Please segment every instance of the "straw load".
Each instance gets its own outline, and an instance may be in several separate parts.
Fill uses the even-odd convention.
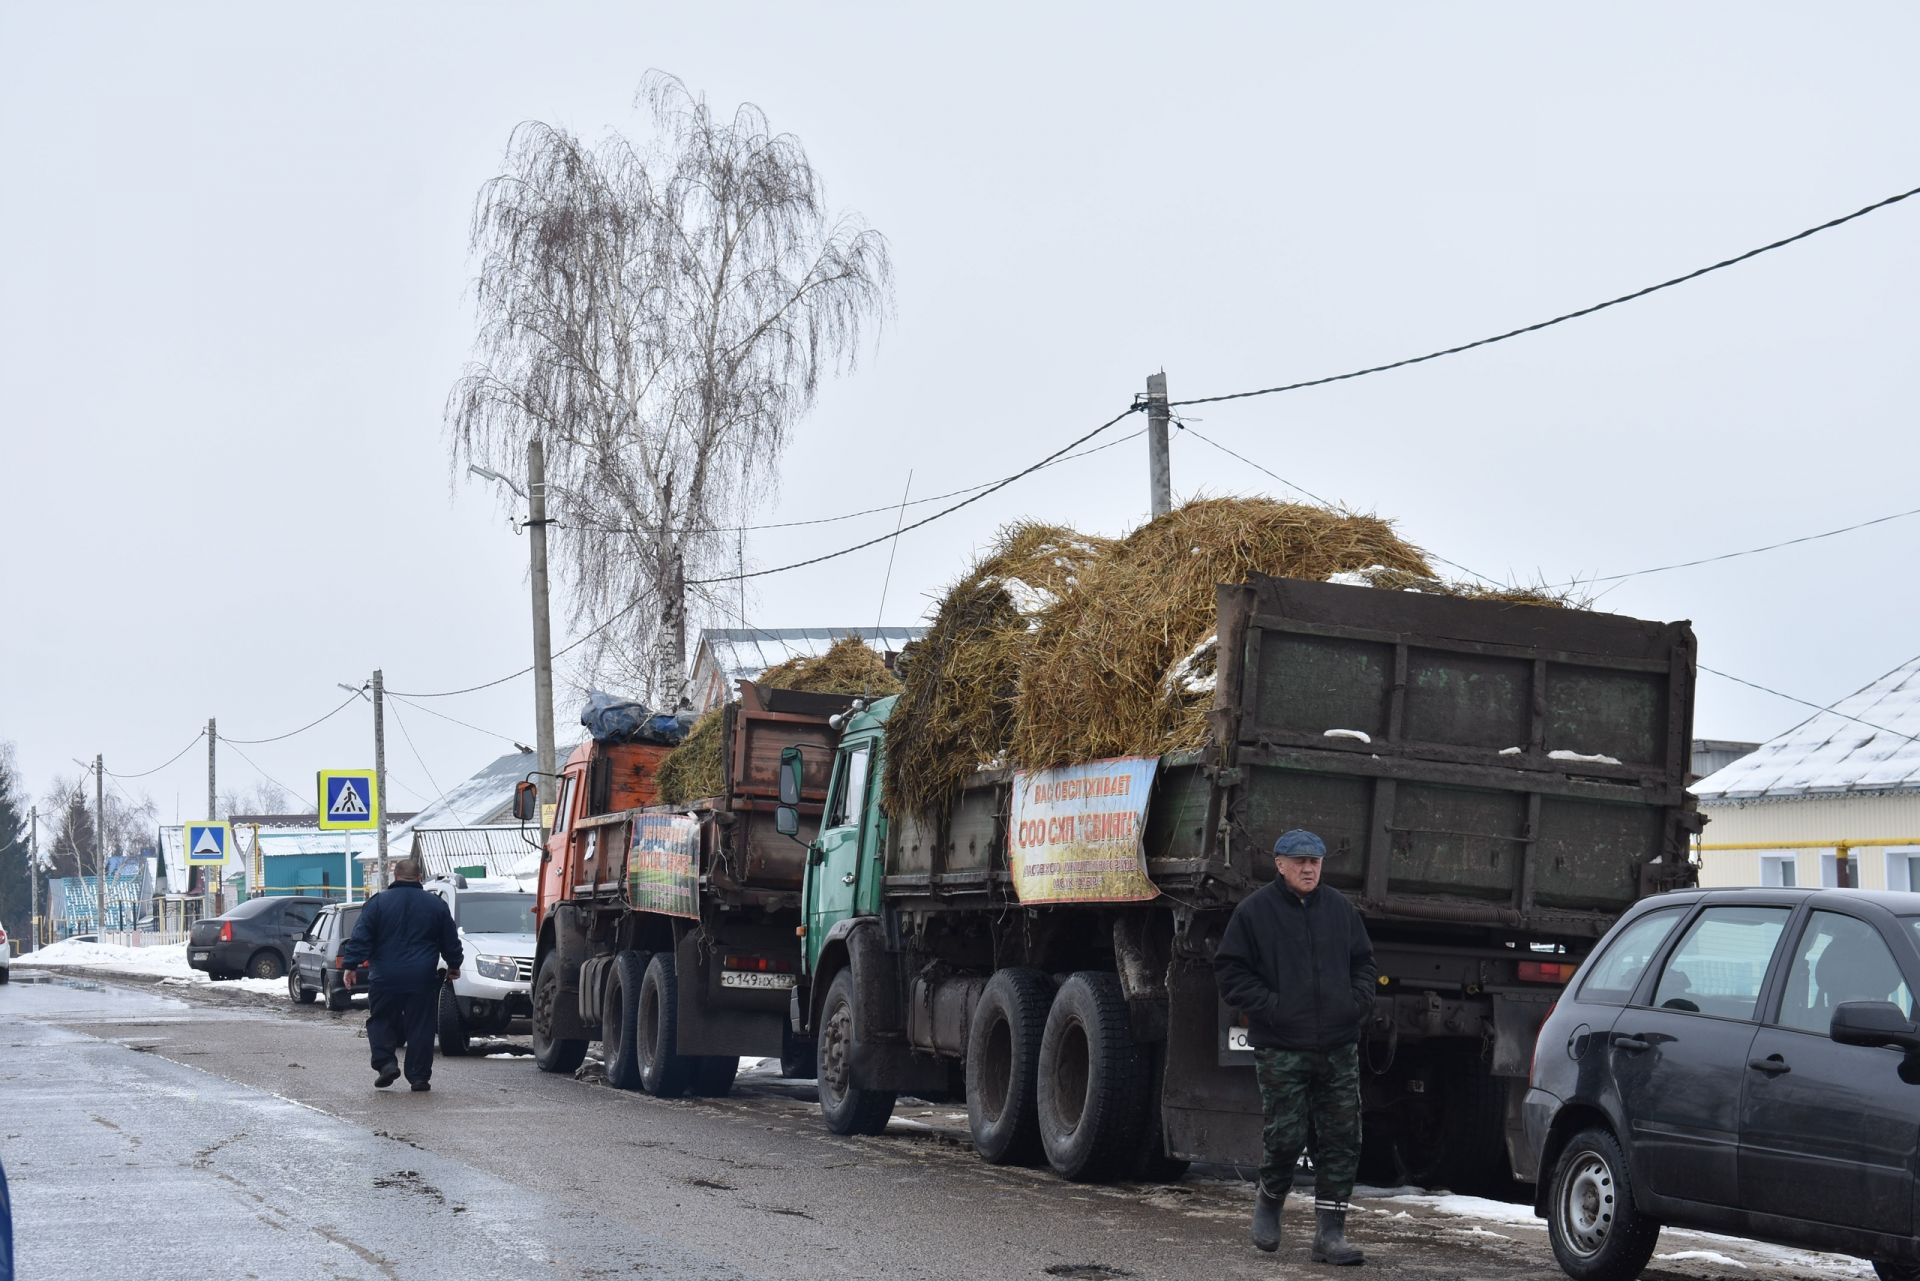
[[[795,657],[765,670],[757,679],[758,683],[776,688],[818,693],[845,694],[873,699],[899,693],[902,687],[879,654],[857,637],[839,639],[822,655]],[[657,776],[662,803],[676,805],[722,793],[725,787],[724,708],[713,708],[697,721],[682,744],[665,759]]]
[[[1203,743],[1215,671],[1216,586],[1256,574],[1552,604],[1562,603],[1540,592],[1483,591],[1440,581],[1423,553],[1378,518],[1263,498],[1191,501],[1114,542],[1082,536],[1058,527],[1026,524],[1005,529],[993,550],[941,600],[928,635],[910,648],[903,669],[905,689],[891,722],[885,800],[892,813],[942,814],[965,778],[982,765],[1039,768],[1104,757],[1158,754]]]

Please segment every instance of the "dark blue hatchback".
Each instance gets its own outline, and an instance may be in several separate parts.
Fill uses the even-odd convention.
[[[1868,1258],[1885,1281],[1920,1281],[1920,1241],[1915,1240],[1916,1162],[1920,1160],[1920,1029],[1913,1020],[1913,992],[1920,987],[1920,895],[1831,889],[1688,890],[1644,900],[1624,916],[1582,967],[1540,1032],[1523,1117],[1527,1141],[1516,1173],[1536,1183],[1535,1211],[1547,1219],[1555,1260],[1577,1281],[1625,1281],[1645,1268],[1662,1225],[1714,1231]]]

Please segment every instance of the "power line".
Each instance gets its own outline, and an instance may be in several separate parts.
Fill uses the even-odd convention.
[[[1593,576],[1555,585],[1562,588],[1592,583],[1622,581],[1641,576],[1714,563],[1749,556],[1833,537],[1920,514],[1920,507],[1878,517],[1842,527],[1746,549],[1624,573]]]
[[[1700,669],[1742,685],[1815,710],[1816,714],[1829,713],[1908,741],[1920,742],[1920,737],[1879,724],[1837,709],[1837,704],[1855,696],[1903,668],[1920,661],[1920,654],[1902,662],[1859,688],[1824,706],[1708,666],[1702,663],[1695,663]],[[1809,717],[1787,730],[1788,734],[1810,722],[1814,717]]]
[[[396,706],[393,710],[396,723],[417,763],[421,764],[423,772],[435,790],[442,804],[450,806],[443,789],[441,789],[414,743]]]
[[[1134,413],[1142,411],[1144,404],[1132,405],[1033,464],[995,482],[950,505],[893,531],[831,552],[769,568],[712,578],[683,580],[685,586],[710,586],[781,574],[835,560],[891,540],[943,518],[970,505],[1057,461]],[[450,697],[491,688],[532,672],[530,665],[493,680],[460,689],[427,693],[406,691],[405,697],[416,699]],[[602,632],[639,607],[646,598],[634,600],[553,654],[555,660]]]
[[[521,740],[514,737],[489,730],[440,712],[423,704],[415,702],[391,691],[386,691],[386,697],[403,702],[415,709],[470,730],[501,739],[517,747],[521,745]]]
[[[134,780],[149,776],[167,768],[176,762],[205,737],[206,730],[201,729],[188,744],[164,763],[149,770],[136,773],[117,773],[113,771],[102,771],[110,777],[117,779]]]
[[[1556,326],[1695,280],[1845,224],[1920,194],[1918,187],[1887,197],[1853,212],[1682,275],[1592,305],[1502,333],[1417,356],[1329,376],[1253,390],[1170,402],[1169,408],[1249,398],[1320,386],[1398,369],[1469,351]]]
[[[361,696],[357,689],[343,702],[317,719],[298,728],[279,735],[257,739],[238,739],[222,734],[218,735],[218,741],[229,744],[262,745],[282,741],[305,732],[330,719]]]
[[[257,773],[303,806],[307,799],[282,783],[267,772],[236,746],[234,752]],[[222,736],[220,741],[233,745],[235,741]]]

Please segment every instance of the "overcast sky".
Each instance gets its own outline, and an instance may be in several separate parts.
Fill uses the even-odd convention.
[[[1920,184],[1920,85],[1910,72],[1920,12],[1901,5],[1317,6],[854,6],[54,4],[6,0],[0,22],[0,433],[6,470],[0,722],[35,792],[97,751],[121,774],[157,766],[217,715],[222,736],[264,739],[313,720],[378,665],[395,690],[430,692],[492,679],[529,662],[525,546],[484,484],[451,476],[440,411],[473,339],[466,232],[473,198],[520,120],[644,134],[632,94],[648,67],[674,72],[723,110],[749,99],[804,142],[836,207],[857,210],[891,239],[898,311],[854,376],[831,383],[795,437],[765,522],[840,513],[972,483],[1014,471],[1113,415],[1163,366],[1176,400],[1315,377],[1478,338],[1675,275]],[[1375,378],[1196,410],[1192,426],[1310,491],[1394,518],[1412,541],[1485,574],[1557,581],[1708,556],[1920,506],[1914,490],[1919,199],[1709,279],[1536,336]],[[1632,579],[1603,597],[1608,610],[1695,623],[1704,663],[1824,704],[1916,652],[1918,517],[1764,556]],[[759,626],[912,624],[1002,522],[1027,515],[1117,534],[1141,520],[1149,503],[1143,442],[1045,472],[901,541],[883,611],[884,546],[821,568],[760,580],[748,601]],[[222,788],[270,776],[310,797],[314,769],[371,764],[371,714],[357,706],[298,738],[222,752]],[[392,805],[417,808],[508,744],[402,707],[417,756],[388,717]],[[1802,718],[1804,708],[1701,674],[1696,734],[1763,740]],[[1176,495],[1289,492],[1189,435],[1175,438]],[[891,515],[748,538],[749,566],[775,565],[887,531]],[[433,705],[495,734],[532,742],[531,681]],[[204,746],[127,787],[173,820],[205,809]]]

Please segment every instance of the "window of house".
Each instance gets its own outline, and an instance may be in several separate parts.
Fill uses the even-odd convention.
[[[1684,914],[1685,908],[1677,907],[1649,913],[1625,928],[1610,942],[1581,987],[1581,1000],[1623,1004],[1630,999],[1648,965]]]
[[[1761,873],[1760,884],[1765,887],[1793,887],[1797,885],[1797,856],[1791,853],[1775,855],[1762,855],[1760,863]]]
[[[1911,1015],[1913,996],[1889,948],[1874,927],[1859,919],[1831,912],[1814,912],[1809,919],[1787,977],[1778,1023],[1787,1027],[1827,1035],[1835,1008],[1848,1001],[1890,1001]]]
[[[1889,850],[1886,855],[1886,889],[1894,891],[1909,891],[1920,890],[1920,850],[1909,849]]]
[[[1694,922],[1661,973],[1652,1001],[1655,1007],[1740,1019],[1753,1019],[1766,971],[1790,913],[1788,908],[1722,906],[1705,909]]]

